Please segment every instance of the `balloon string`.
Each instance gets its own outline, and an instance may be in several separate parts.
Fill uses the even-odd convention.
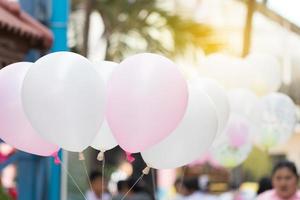
[[[75,186],[76,186],[78,190],[84,198],[86,200],[87,200],[86,196],[84,194],[77,183],[73,177],[65,167],[62,161],[61,163],[62,169],[63,169],[66,174],[67,172],[67,174],[70,178]]]
[[[132,163],[136,160],[135,159],[132,155],[131,153],[125,151],[126,156],[126,160],[130,163]]]
[[[105,174],[104,176],[105,172],[104,169],[105,171],[105,157],[103,153],[102,167],[102,192],[101,196],[102,200],[104,199],[104,187],[105,189],[104,184],[104,178]]]
[[[85,161],[86,160],[82,160],[83,167],[85,172],[86,176],[87,177],[90,188],[90,190],[94,192],[92,186],[88,173],[87,167]]]
[[[124,200],[134,187],[137,183],[138,184],[139,181],[143,178],[145,174],[143,173],[137,180],[133,185],[124,195],[121,200]]]
[[[180,184],[179,188],[182,188],[183,186],[183,182],[185,177],[186,167],[185,165],[183,168],[182,175],[180,179]]]
[[[156,197],[156,183],[154,170],[152,167],[151,172],[152,178],[153,190],[154,200],[158,199]]]

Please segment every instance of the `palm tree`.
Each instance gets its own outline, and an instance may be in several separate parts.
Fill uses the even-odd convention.
[[[203,49],[207,54],[219,50],[223,45],[216,37],[215,30],[209,26],[184,17],[174,13],[169,12],[159,7],[157,0],[85,0],[85,20],[83,46],[81,53],[87,55],[87,47],[89,24],[89,17],[92,10],[98,11],[102,17],[105,28],[103,36],[107,42],[106,59],[117,61],[121,60],[128,55],[135,53],[149,51],[147,52],[159,53],[171,57],[184,54],[190,46]],[[73,6],[75,7],[79,5],[81,1],[73,0]]]

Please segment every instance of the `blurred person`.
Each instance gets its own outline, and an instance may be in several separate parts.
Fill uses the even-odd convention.
[[[240,193],[239,189],[240,185],[235,183],[230,183],[229,186],[229,191],[225,192],[221,194],[220,193],[219,200],[239,200],[240,198]]]
[[[240,194],[240,198],[244,200],[252,200],[256,199],[257,194],[258,184],[254,182],[245,182],[241,184],[239,188]]]
[[[294,163],[289,161],[282,161],[277,164],[274,167],[272,171],[272,184],[274,189],[265,192],[261,194],[257,197],[257,200],[300,200],[300,193],[297,189],[297,185],[299,177],[297,171],[297,169]]]
[[[132,191],[129,199],[127,200],[153,200],[154,198],[154,197],[147,186],[143,180],[141,180],[133,187],[137,180],[136,178],[132,178],[128,179],[129,188],[132,188]]]
[[[101,172],[95,171],[93,173],[92,171],[89,177],[91,184],[91,189],[87,191],[86,196],[87,200],[109,200],[111,199],[111,195],[107,192],[106,191],[106,180],[104,180],[104,186],[102,179],[105,177],[103,177]]]
[[[257,196],[258,195],[264,192],[272,189],[273,188],[272,186],[272,182],[270,178],[268,177],[262,177],[259,181],[259,187],[257,192]]]
[[[183,189],[182,187],[183,199],[186,200],[195,200],[200,198],[201,200],[202,194],[200,191],[200,188],[198,183],[198,179],[196,178],[185,178],[183,182]]]
[[[174,197],[170,199],[175,200],[182,200],[183,198],[183,193],[182,189],[183,185],[183,179],[181,178],[177,178],[174,183],[175,192],[176,192]]]
[[[209,180],[209,176],[207,175],[201,175],[198,180],[198,183],[201,191],[206,192],[208,192],[210,183]]]
[[[130,179],[123,181],[119,181],[118,184],[119,193],[115,196],[114,195],[113,200],[122,200],[120,199],[127,200],[153,200],[153,199],[149,191],[142,180],[138,182],[134,187],[135,182],[136,184],[137,179],[131,178]],[[131,191],[130,189],[131,187]],[[126,194],[126,198],[125,196]]]
[[[118,180],[117,187],[118,192],[117,194],[113,196],[112,200],[118,200],[122,199],[125,194],[129,191],[129,185],[128,180],[120,180],[119,182]],[[126,200],[126,198],[124,199]]]
[[[110,178],[109,185],[109,191],[113,193],[111,194],[116,194],[117,192],[117,184],[119,181],[126,180],[131,176],[133,172],[133,168],[131,164],[129,162],[125,161],[124,161],[118,166],[117,170],[112,173]]]
[[[183,181],[183,196],[182,200],[217,200],[218,198],[214,196],[204,192],[200,190],[199,181],[199,179],[197,178],[188,178]]]

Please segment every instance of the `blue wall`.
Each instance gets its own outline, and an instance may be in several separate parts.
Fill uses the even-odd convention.
[[[61,170],[60,166],[55,165],[52,158],[46,158],[33,155],[22,152],[18,152],[14,159],[18,164],[18,186],[19,200],[60,200],[61,176]],[[51,29],[54,36],[54,43],[51,52],[60,51],[64,51],[68,50],[67,43],[67,24],[69,12],[69,0],[19,0],[22,9]],[[32,50],[26,57],[25,60],[33,62],[41,56],[40,52]]]

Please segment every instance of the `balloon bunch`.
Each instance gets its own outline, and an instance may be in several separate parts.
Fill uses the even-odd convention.
[[[215,140],[211,149],[207,154],[216,161],[215,162],[222,166],[230,168],[235,167],[243,162],[248,156],[252,148],[252,143],[266,150],[286,142],[292,134],[296,121],[296,109],[294,104],[289,97],[281,93],[271,93],[259,99],[254,93],[247,89],[240,88],[231,90],[227,93],[230,106],[230,117],[228,122],[221,137]],[[210,163],[210,158],[205,160]]]
[[[142,156],[149,167],[158,168],[173,168],[185,165],[195,160],[209,149],[216,136],[220,135],[225,127],[229,113],[229,105],[225,91],[214,81],[207,79],[201,79],[187,82],[173,62],[162,56],[148,53],[138,54],[127,58],[119,64],[106,61],[98,63],[92,63],[86,58],[72,52],[57,52],[46,55],[33,63],[22,62],[10,65],[0,70],[0,136],[4,141],[18,149],[31,153],[44,156],[55,154],[60,148],[75,152],[81,152],[90,145],[103,153],[119,144],[126,151],[132,153],[141,152]]]

